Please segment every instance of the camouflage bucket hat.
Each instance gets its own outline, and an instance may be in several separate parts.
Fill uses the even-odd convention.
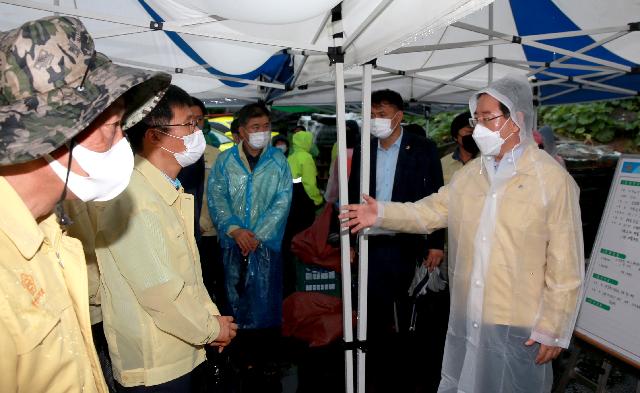
[[[39,158],[54,151],[85,129],[106,109],[120,97],[125,96],[127,111],[123,125],[125,129],[142,119],[157,103],[170,83],[171,78],[169,74],[115,65],[103,54],[95,52],[93,40],[80,20],[69,17],[49,17],[25,23],[16,29],[0,34],[0,166],[21,163]]]

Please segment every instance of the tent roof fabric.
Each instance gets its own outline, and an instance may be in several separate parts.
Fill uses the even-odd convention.
[[[97,48],[119,63],[170,72],[176,84],[198,97],[223,102],[230,100],[240,103],[261,99],[280,105],[323,105],[335,103],[335,75],[327,54],[337,32],[342,34],[347,102],[361,102],[362,63],[374,61],[373,89],[389,88],[397,91],[407,100],[420,103],[465,104],[472,93],[486,86],[490,81],[511,73],[525,74],[530,77],[536,100],[542,104],[557,104],[630,97],[640,92],[640,51],[637,31],[640,25],[640,0],[536,0],[449,0],[434,2],[415,0],[309,0],[305,2],[282,0],[272,3],[259,0],[240,0],[233,2],[212,2],[208,0],[113,0],[107,3],[87,0],[57,0],[58,7],[45,0],[0,1],[0,30],[9,30],[26,21],[57,12],[81,17],[96,40]]]

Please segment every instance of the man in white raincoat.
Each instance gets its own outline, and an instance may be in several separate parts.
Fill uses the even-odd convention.
[[[495,82],[472,97],[469,104],[474,128],[473,136],[481,151],[481,157],[470,162],[456,173],[449,184],[441,188],[439,192],[414,203],[379,203],[365,195],[366,204],[346,206],[341,218],[348,218],[354,232],[369,226],[414,233],[429,233],[441,227],[449,227],[449,275],[451,283],[451,308],[439,392],[491,393],[498,392],[549,392],[552,384],[551,361],[569,344],[577,315],[584,273],[584,262],[578,186],[563,167],[533,143],[533,113],[531,89],[524,78],[506,77]]]

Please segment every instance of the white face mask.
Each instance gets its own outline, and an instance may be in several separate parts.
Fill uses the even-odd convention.
[[[501,131],[507,123],[507,120],[498,131],[492,131],[478,122],[475,127],[472,136],[478,147],[482,155],[487,156],[497,156],[500,152],[502,146],[508,138],[514,134],[510,134],[505,140],[500,135]]]
[[[286,153],[287,150],[287,146],[282,144],[280,144],[275,146],[276,148],[282,151],[282,153]]]
[[[174,157],[181,167],[186,167],[195,163],[202,157],[206,146],[206,141],[202,132],[200,129],[196,129],[193,133],[182,137],[175,136],[161,131],[160,132],[171,137],[182,140],[185,146],[185,152],[174,152],[161,146],[163,150],[173,153]]]
[[[380,139],[385,139],[389,137],[392,133],[394,128],[392,126],[392,122],[393,120],[399,112],[395,112],[397,113],[390,119],[384,118],[371,118],[371,127],[370,129],[371,135]]]
[[[260,131],[258,132],[250,133],[248,142],[251,147],[255,149],[261,149],[265,147],[269,143],[271,136],[271,131]]]
[[[73,172],[69,172],[68,187],[79,199],[85,202],[90,201],[108,201],[119,195],[128,186],[134,165],[134,156],[126,137],[122,139],[105,152],[95,152],[87,149],[80,145],[73,146],[72,157],[89,176],[87,177],[79,175]],[[56,175],[65,183],[68,169],[48,154],[45,158]]]

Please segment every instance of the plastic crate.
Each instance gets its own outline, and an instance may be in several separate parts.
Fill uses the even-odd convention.
[[[309,292],[316,292],[339,297],[341,296],[341,275],[334,271],[315,266],[307,265],[299,261],[296,261],[296,291]]]

